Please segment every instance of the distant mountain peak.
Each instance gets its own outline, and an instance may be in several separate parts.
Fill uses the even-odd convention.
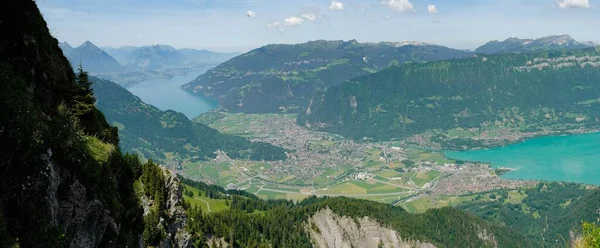
[[[124,68],[112,57],[107,53],[94,44],[90,41],[84,41],[79,47],[75,48],[70,48],[65,45],[60,47],[65,55],[74,67],[83,66],[84,70],[95,73],[116,72],[123,71]]]
[[[487,53],[512,52],[519,52],[541,50],[566,49],[571,49],[582,48],[592,46],[589,42],[579,42],[574,39],[568,34],[561,34],[559,35],[550,35],[535,39],[522,39],[515,37],[510,37],[501,42],[497,41],[491,41],[476,49],[476,53]]]
[[[89,46],[98,47],[90,41],[89,40],[84,42],[79,46],[84,47]]]
[[[506,42],[519,42],[523,40],[517,37],[510,37],[505,40],[503,41]]]
[[[569,35],[550,35],[552,36],[548,36],[537,39],[537,41],[556,44],[573,43],[579,43]]]

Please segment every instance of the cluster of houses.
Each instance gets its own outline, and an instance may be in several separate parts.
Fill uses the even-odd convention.
[[[367,180],[373,177],[373,174],[366,172],[357,172],[359,173],[352,174],[352,178],[356,180]]]

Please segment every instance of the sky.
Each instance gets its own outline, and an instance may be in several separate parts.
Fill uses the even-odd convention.
[[[99,46],[137,46],[157,44],[165,44],[180,48],[192,48],[226,52],[244,52],[267,44],[278,43],[300,43],[312,40],[348,40],[355,39],[362,42],[397,41],[420,41],[461,49],[473,49],[491,40],[503,40],[509,37],[534,38],[557,34],[570,34],[575,40],[600,42],[600,0],[338,0],[334,1],[328,0],[37,0],[38,5],[47,22],[52,34],[61,41],[66,41],[75,47],[88,40]]]

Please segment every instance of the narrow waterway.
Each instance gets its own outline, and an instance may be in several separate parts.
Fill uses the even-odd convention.
[[[198,76],[205,72],[205,71],[199,71],[191,72],[184,76],[178,76],[168,79],[152,79],[139,83],[127,88],[131,92],[135,95],[141,98],[141,100],[162,110],[166,110],[171,109],[183,113],[190,119],[217,107],[218,103],[213,99],[208,98],[191,94],[182,90],[180,86],[193,80]]]

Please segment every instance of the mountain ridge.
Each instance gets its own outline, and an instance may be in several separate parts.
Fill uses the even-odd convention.
[[[377,71],[392,65],[467,57],[473,56],[474,53],[449,48],[441,46],[412,43],[360,43],[355,40],[344,41],[340,40],[333,41],[317,40],[299,44],[272,44],[266,45],[231,59],[206,72],[195,80],[181,87],[187,91],[196,94],[204,94],[218,99],[222,108],[234,112],[264,113],[273,112],[298,112],[307,105],[312,95],[316,92],[338,84],[353,77],[364,75]]]
[[[519,52],[533,52],[541,50],[551,50],[572,49],[576,49],[590,47],[596,45],[592,42],[579,42],[574,39],[568,34],[561,35],[551,35],[533,39],[523,39],[515,37],[509,37],[503,41],[493,40],[473,50],[477,53],[491,54],[496,53]]]
[[[505,128],[524,131],[541,131],[555,125],[571,130],[598,127],[595,119],[598,106],[594,100],[600,91],[594,82],[600,81],[599,58],[598,48],[586,48],[579,50],[555,51],[517,54],[512,53],[408,65],[390,68],[377,73],[352,79],[315,96],[308,107],[298,118],[298,123],[318,130],[334,132],[356,139],[367,137],[384,140],[401,139],[423,134],[429,130],[439,130],[431,138],[443,143],[456,139],[454,143],[445,143],[445,148],[459,148],[484,146],[485,140],[463,140],[449,136],[446,131],[458,128],[485,130],[496,130]],[[563,130],[556,127],[549,130]]]
[[[177,49],[169,45],[161,44],[154,44],[156,45],[137,46],[123,46],[118,48],[107,46],[102,48],[114,57],[118,59],[121,64],[128,66],[132,66],[136,68],[147,69],[157,69],[169,67],[180,66],[192,63],[218,63],[223,62],[240,53],[220,53],[202,49],[201,50],[188,48]]]
[[[71,64],[75,68],[81,65],[84,69],[84,70],[96,73],[115,72],[121,72],[126,69],[120,64],[114,58],[94,44],[89,41],[85,41],[79,47],[69,49],[70,45],[68,43],[64,43],[61,47],[67,49],[62,51],[67,57]]]

